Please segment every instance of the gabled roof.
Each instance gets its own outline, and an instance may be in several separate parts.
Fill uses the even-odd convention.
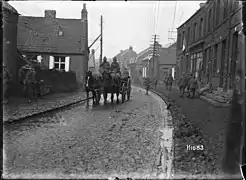
[[[137,59],[145,53],[151,50],[151,47],[149,47],[140,52],[136,58]]]
[[[159,52],[159,63],[160,65],[167,64],[176,64],[176,49],[174,48],[170,48],[171,46],[168,48],[161,48]],[[143,56],[141,61],[144,61],[149,60],[153,57],[153,53],[152,55],[151,50],[150,48],[148,52],[147,50],[149,49],[147,49],[140,55],[145,55]],[[141,63],[140,60],[138,60],[138,62],[139,63]]]
[[[176,48],[176,42],[174,43],[167,47],[170,48]]]
[[[17,46],[20,51],[38,52],[65,53],[82,53],[83,49],[81,49],[82,29],[82,23],[80,19],[67,19],[53,18],[55,19],[50,18],[40,17],[20,16],[19,18],[18,29]],[[63,36],[58,36],[59,30],[63,31]]]

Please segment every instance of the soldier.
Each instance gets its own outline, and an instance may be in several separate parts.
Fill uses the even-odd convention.
[[[167,88],[170,92],[172,88],[173,78],[171,74],[170,74],[167,79],[167,87],[169,88]]]
[[[146,77],[145,79],[144,77],[144,83],[143,81],[146,91],[146,95],[148,95],[148,93],[150,86],[151,81],[150,78]]]
[[[115,57],[114,56],[113,61],[111,64],[111,71],[113,72],[120,73],[120,67],[118,61],[117,63],[117,58]]]
[[[6,104],[8,103],[8,100],[6,98],[7,93],[10,83],[12,79],[12,77],[4,63],[3,62],[3,67],[2,65],[3,71],[3,77],[2,75],[3,83],[3,102],[1,103]]]
[[[108,62],[106,57],[104,57],[103,60],[103,62],[100,66],[100,71],[102,74],[105,73],[109,73],[110,69],[110,63]]]
[[[191,98],[195,97],[196,90],[198,89],[198,82],[195,76],[191,76],[191,78],[188,84],[189,88],[189,93]]]

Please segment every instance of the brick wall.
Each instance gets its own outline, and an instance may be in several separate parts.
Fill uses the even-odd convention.
[[[16,68],[17,70],[17,63],[16,65],[18,55],[17,54],[17,30],[18,18],[18,14],[10,11],[3,9],[3,25],[4,23],[3,30],[3,43],[4,41],[3,48],[3,57],[4,63],[10,73],[12,77],[12,80],[15,81],[17,80],[17,73]]]

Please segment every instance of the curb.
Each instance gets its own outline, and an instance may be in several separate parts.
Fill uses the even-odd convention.
[[[88,99],[80,99],[82,100],[77,100],[77,101],[66,104],[53,108],[48,108],[48,109],[37,112],[32,113],[27,115],[25,115],[15,118],[10,119],[3,122],[4,124],[13,123],[15,121],[23,120],[29,118],[40,115],[51,112],[64,108],[67,108],[68,107],[76,104],[87,100]],[[92,98],[93,97],[89,97],[88,100]]]
[[[200,96],[200,99],[212,105],[217,108],[227,108],[231,106],[231,104],[224,103],[220,103],[216,101],[211,99],[204,96]]]
[[[206,97],[207,96],[200,96],[199,98],[207,103],[208,103],[213,106],[217,108],[227,108],[231,107],[231,104],[225,103],[221,103],[214,100]],[[154,90],[149,90],[157,94],[159,94],[159,97],[161,93],[153,91]],[[167,97],[166,95],[162,95],[162,96]]]

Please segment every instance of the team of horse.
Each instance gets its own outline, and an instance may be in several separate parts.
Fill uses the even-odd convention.
[[[85,77],[85,90],[87,95],[87,99],[89,98],[89,94],[91,91],[92,95],[93,105],[98,105],[100,101],[101,97],[102,93],[103,94],[104,100],[104,104],[107,104],[107,100],[108,94],[111,94],[111,102],[112,104],[114,100],[114,96],[116,93],[117,103],[118,105],[119,103],[119,96],[121,93],[122,97],[122,102],[126,101],[125,100],[125,95],[128,90],[129,92],[129,76],[126,80],[126,78],[122,78],[119,76],[112,76],[113,74],[108,73],[104,73],[103,72],[101,76],[93,76],[92,71],[87,71]],[[128,92],[128,100],[130,96]]]

